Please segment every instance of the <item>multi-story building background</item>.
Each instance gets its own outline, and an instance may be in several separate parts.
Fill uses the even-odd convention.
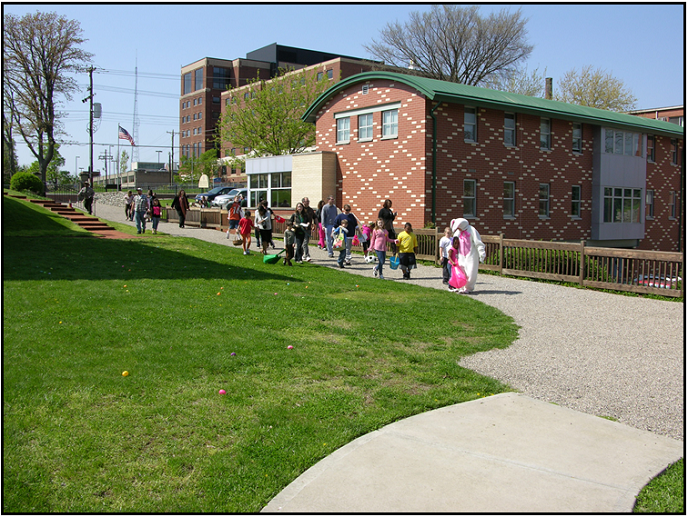
[[[684,106],[674,106],[670,107],[634,110],[627,113],[645,118],[665,121],[685,127],[684,112]]]

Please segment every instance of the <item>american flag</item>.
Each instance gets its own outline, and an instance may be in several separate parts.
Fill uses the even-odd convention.
[[[119,127],[119,139],[124,139],[129,141],[134,147],[135,143],[133,139],[129,133],[124,128],[120,127]]]

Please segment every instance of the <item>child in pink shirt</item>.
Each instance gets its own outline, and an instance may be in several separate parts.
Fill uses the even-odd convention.
[[[384,228],[384,221],[380,218],[378,218],[375,228],[371,233],[369,249],[375,252],[378,259],[378,263],[374,268],[374,275],[380,279],[384,279],[382,272],[382,270],[386,257],[387,242],[396,243],[395,239],[389,238],[388,232]]]

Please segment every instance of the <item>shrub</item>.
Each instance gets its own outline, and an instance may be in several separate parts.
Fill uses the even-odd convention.
[[[44,186],[40,179],[32,173],[26,172],[20,172],[11,177],[10,188],[16,191],[30,191],[36,194],[42,194],[44,190]]]

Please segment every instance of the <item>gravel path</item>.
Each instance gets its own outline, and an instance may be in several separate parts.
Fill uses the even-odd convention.
[[[536,399],[552,402],[588,414],[611,417],[627,425],[683,441],[684,415],[684,304],[632,297],[488,275],[479,274],[475,293],[470,298],[497,308],[513,318],[520,327],[519,338],[508,349],[483,352],[460,360],[461,365],[509,384],[513,388]],[[223,232],[189,227],[180,230],[176,224],[160,222],[159,230],[168,234],[193,237],[230,246]],[[410,283],[443,290],[440,269],[419,265]],[[97,217],[124,223],[123,208],[97,204]],[[336,263],[320,250],[312,247],[313,264],[335,267]],[[345,271],[371,277],[373,268],[354,257],[354,265]],[[392,281],[400,280],[401,273],[385,267],[385,277]]]

